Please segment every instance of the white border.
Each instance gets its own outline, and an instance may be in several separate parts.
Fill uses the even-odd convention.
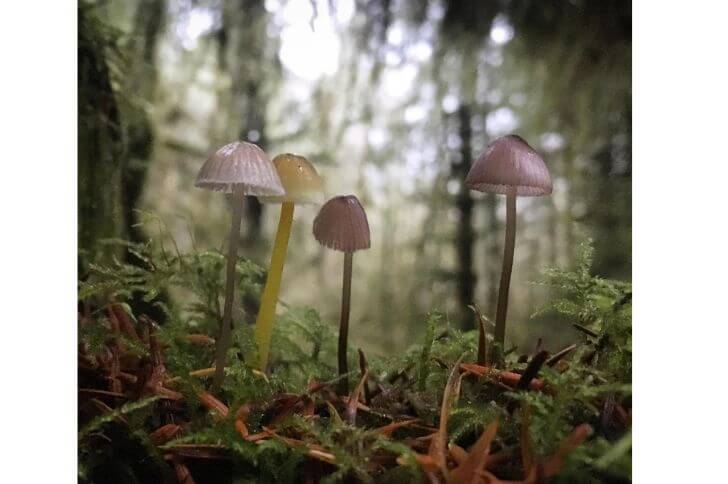
[[[0,125],[2,180],[0,195],[2,236],[0,249],[2,281],[0,324],[2,395],[0,399],[0,438],[4,444],[0,479],[4,482],[77,482],[76,459],[76,193],[76,2],[60,1],[4,2],[0,24]]]
[[[727,11],[724,2],[671,2],[642,0],[634,4],[633,112],[634,220],[633,234],[634,300],[634,481],[639,482],[719,482],[725,479],[726,396],[725,372],[728,352],[728,317],[725,305],[728,300],[726,253],[728,243],[726,195],[728,191],[727,104],[728,77],[726,73]]]

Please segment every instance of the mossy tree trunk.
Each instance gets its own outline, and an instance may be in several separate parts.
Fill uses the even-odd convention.
[[[112,41],[90,6],[82,3],[78,10],[78,225],[79,269],[83,277],[87,260],[102,261],[114,254],[112,249],[99,243],[103,238],[125,238],[122,186],[123,160],[123,132],[118,102],[112,86],[108,58]]]
[[[93,6],[83,3],[79,7],[78,92],[79,204],[79,248],[94,260],[120,254],[99,242],[107,238],[129,238],[134,241],[144,241],[144,236],[135,225],[137,221],[134,213],[143,189],[153,144],[153,133],[149,115],[143,107],[152,103],[157,79],[154,54],[157,39],[163,23],[164,5],[163,0],[154,0],[139,3],[130,45],[122,54],[118,42],[119,33],[115,32],[96,15]],[[113,88],[112,67],[128,72],[119,88],[123,95]]]
[[[143,191],[153,146],[153,133],[151,119],[145,107],[153,104],[157,78],[155,53],[158,36],[162,28],[165,2],[161,0],[149,0],[138,4],[130,40],[123,48],[120,41],[121,33],[115,30],[98,16],[94,6],[83,3],[79,6],[78,82],[79,86],[78,167],[78,242],[80,251],[79,270],[83,278],[88,261],[102,262],[113,256],[126,259],[133,263],[143,263],[129,253],[123,253],[121,247],[101,243],[103,239],[118,238],[139,242],[146,240],[141,228],[137,226],[136,209]],[[135,297],[131,302],[136,312],[146,313],[159,322],[163,319],[163,313],[153,306]],[[113,72],[125,72],[124,77],[114,76]]]

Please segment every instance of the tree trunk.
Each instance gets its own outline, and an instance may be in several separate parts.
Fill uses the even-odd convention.
[[[459,216],[456,237],[457,265],[456,281],[458,302],[458,310],[460,314],[460,327],[465,330],[473,329],[474,324],[474,314],[468,307],[473,301],[476,278],[473,272],[473,247],[475,238],[472,219],[473,207],[473,200],[469,190],[465,185],[464,181],[472,163],[471,134],[471,116],[469,107],[464,104],[458,109],[459,132],[461,143],[460,160],[452,165],[453,178],[459,182],[459,187],[455,202]]]
[[[99,240],[106,238],[122,238],[126,236],[124,229],[122,192],[123,154],[123,136],[118,102],[111,85],[111,78],[108,62],[107,40],[98,26],[99,22],[91,11],[92,7],[81,3],[78,10],[78,220],[79,276],[84,277],[86,262],[90,260],[101,262],[112,255],[120,255],[117,251],[99,245]]]
[[[153,149],[154,134],[149,115],[138,103],[130,105],[124,112],[127,138],[126,162],[122,183],[124,206],[124,217],[126,230],[132,242],[141,242],[147,240],[141,227],[134,226],[138,223],[134,210],[138,207],[144,187]],[[164,24],[165,4],[163,0],[149,0],[139,3],[135,14],[132,41],[130,47],[131,63],[125,88],[126,92],[132,93],[142,99],[144,104],[152,106],[154,102],[157,83],[157,73],[155,53],[158,38]]]

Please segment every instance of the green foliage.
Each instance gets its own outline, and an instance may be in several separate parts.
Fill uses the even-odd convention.
[[[337,470],[326,478],[324,482],[332,483],[337,482],[378,482],[372,477],[379,474],[383,471],[374,464],[374,456],[383,451],[398,456],[412,456],[412,450],[404,444],[393,442],[377,433],[346,425],[322,427],[317,435],[325,447],[331,449],[337,460]],[[413,464],[407,467],[413,475],[419,474]]]
[[[225,256],[218,251],[205,251],[182,255],[171,256],[160,250],[161,257],[156,257],[151,243],[139,244],[108,239],[107,244],[117,244],[125,247],[132,254],[145,264],[141,267],[114,259],[113,264],[105,266],[90,264],[90,279],[81,283],[79,298],[84,299],[93,296],[104,296],[111,299],[129,300],[136,293],[142,293],[144,301],[151,302],[163,291],[174,286],[190,290],[196,299],[187,305],[186,309],[195,317],[192,321],[197,322],[219,317],[219,301],[223,288],[222,271],[225,264]],[[264,273],[263,269],[248,260],[240,259],[236,266],[241,291],[254,290]]]
[[[136,411],[147,408],[148,406],[158,400],[158,397],[152,397],[134,402],[130,402],[121,406],[120,408],[111,412],[100,416],[94,419],[87,424],[80,430],[78,435],[79,441],[82,441],[90,435],[96,432],[106,424],[122,417]]]
[[[549,368],[542,369],[543,379],[553,388],[553,392],[521,392],[508,395],[529,408],[532,413],[530,431],[534,445],[541,456],[553,453],[561,440],[565,438],[576,425],[585,422],[596,422],[601,410],[595,403],[610,394],[624,396],[629,395],[631,389],[629,385],[610,383],[602,383],[603,379],[598,371],[586,366],[575,364],[562,373]]]
[[[145,482],[142,472],[146,471],[148,475],[164,476],[167,472],[167,467],[163,460],[149,440],[146,432],[140,430],[144,421],[152,412],[152,406],[159,397],[151,397],[141,400],[127,403],[113,411],[96,417],[87,423],[79,430],[78,437],[79,471],[78,469],[79,480],[93,480],[93,476],[102,474],[111,470],[112,475],[121,481],[130,482]],[[113,449],[108,443],[114,439],[116,445],[127,448],[126,458],[113,458]],[[131,419],[132,414],[144,414],[139,418]],[[145,463],[140,466],[138,457],[144,458]]]
[[[449,422],[448,429],[450,440],[457,443],[462,443],[472,439],[481,433],[485,425],[497,419],[503,420],[507,415],[503,408],[492,401],[486,401],[476,398],[470,398],[466,397],[461,399],[457,407],[452,409]]]
[[[182,291],[188,302],[182,308],[181,314],[190,328],[208,329],[216,328],[222,316],[221,301],[223,297],[225,256],[218,251],[197,251],[181,254],[163,222],[155,215],[145,212],[139,212],[142,218],[142,224],[158,224],[161,238],[169,237],[176,250],[171,255],[162,243],[156,244],[151,240],[145,243],[136,243],[115,239],[102,240],[102,244],[121,247],[134,259],[134,263],[126,262],[113,258],[111,263],[103,265],[92,263],[88,265],[89,277],[80,283],[78,299],[85,300],[93,297],[103,300],[130,301],[137,294],[146,302],[155,302],[159,295],[171,289]],[[258,299],[265,277],[265,271],[258,265],[244,258],[239,258],[236,264],[236,287],[240,298],[251,296]],[[169,314],[169,309],[162,305],[162,309]]]
[[[442,321],[442,315],[438,313],[430,313],[427,318],[427,328],[425,338],[417,365],[417,375],[418,391],[424,391],[430,371],[431,362],[430,357],[432,346],[434,342],[436,326]]]
[[[336,376],[336,367],[330,363],[336,361],[337,343],[337,336],[332,326],[323,322],[315,309],[305,308],[291,308],[279,318],[274,328],[272,340],[272,363],[276,374],[282,375],[288,382],[301,390],[312,379],[320,381],[328,381]]]
[[[593,456],[585,456],[583,460],[593,463],[594,467],[605,472],[611,471],[611,473],[626,476],[631,476],[631,460],[632,438],[632,433],[630,430],[616,442],[612,443],[604,439],[600,439],[593,443],[590,449]]]
[[[627,282],[603,279],[590,273],[593,260],[593,247],[590,240],[580,245],[577,257],[577,267],[573,272],[554,268],[545,270],[545,284],[560,292],[560,297],[539,312],[554,311],[571,319],[566,323],[576,323],[596,333],[596,346],[599,350],[596,355],[598,366],[619,381],[626,382],[631,381],[631,363],[632,359],[631,344],[631,305],[632,295],[631,284]]]
[[[252,368],[239,358],[229,360],[230,364],[226,369],[226,378],[222,388],[230,401],[236,404],[268,402],[274,395],[282,392],[299,390],[300,388],[282,375],[274,374],[267,376],[254,372]]]

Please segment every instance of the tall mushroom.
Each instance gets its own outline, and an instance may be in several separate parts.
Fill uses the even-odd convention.
[[[324,246],[334,250],[344,252],[344,264],[342,298],[338,351],[338,365],[339,375],[344,375],[348,373],[347,355],[347,346],[350,304],[353,252],[370,248],[370,232],[366,214],[358,199],[352,195],[334,197],[325,203],[314,220],[313,233],[317,241]],[[346,393],[348,389],[348,382],[346,376],[339,381],[339,393]]]
[[[295,204],[321,203],[323,196],[323,182],[313,166],[306,158],[292,154],[282,154],[275,157],[273,161],[285,191],[285,195],[270,197],[261,197],[261,201],[272,203],[281,203],[281,212],[269,268],[268,274],[254,331],[259,353],[258,365],[263,371],[267,365],[276,306],[292,223]]]
[[[226,276],[225,298],[222,325],[216,347],[215,364],[216,369],[213,380],[213,389],[219,389],[223,379],[226,354],[231,342],[232,310],[234,303],[235,269],[236,265],[243,205],[245,195],[260,196],[284,195],[284,189],[274,166],[261,148],[251,143],[236,141],[221,147],[202,165],[194,186],[232,194],[232,219],[228,245]]]
[[[483,192],[506,195],[506,229],[503,262],[498,297],[494,338],[495,350],[490,353],[496,361],[500,359],[504,348],[506,319],[510,281],[512,269],[515,242],[516,220],[516,197],[521,196],[540,196],[552,193],[552,181],[548,170],[543,160],[525,140],[516,135],[508,135],[492,141],[473,164],[464,182],[468,188]]]

